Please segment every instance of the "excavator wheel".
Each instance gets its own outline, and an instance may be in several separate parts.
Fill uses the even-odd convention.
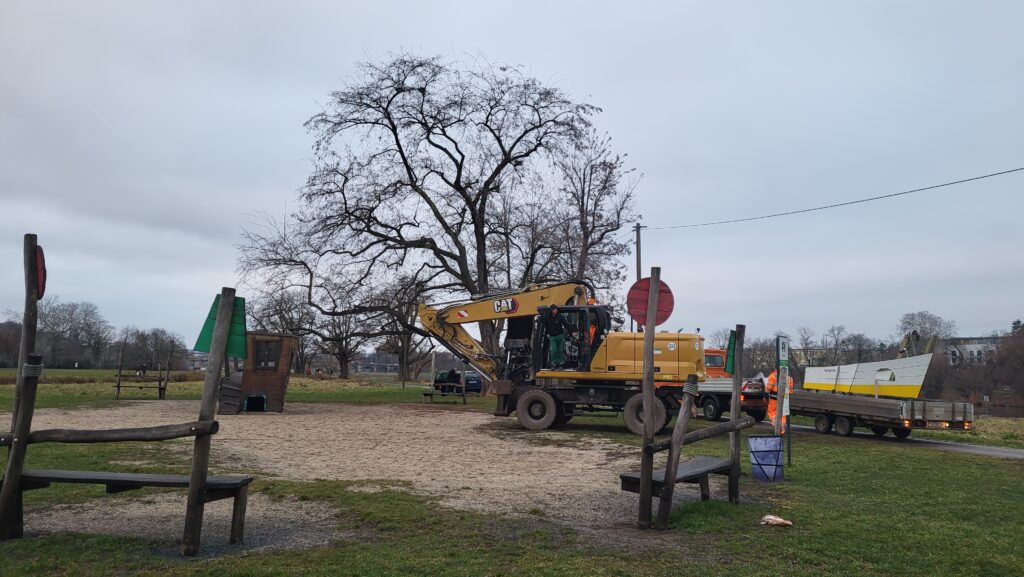
[[[558,416],[559,411],[555,399],[546,391],[539,389],[530,389],[520,396],[516,406],[517,419],[524,428],[531,430],[543,430],[552,426]]]
[[[575,404],[570,403],[566,404],[559,404],[555,423],[558,425],[563,425],[568,423],[574,416]]]
[[[644,420],[643,409],[643,401],[641,393],[637,393],[628,399],[624,406],[623,412],[625,424],[630,431],[637,435],[643,435],[643,424]],[[653,409],[654,425],[654,432],[660,431],[667,423],[667,413],[664,404],[661,400],[656,398]]]

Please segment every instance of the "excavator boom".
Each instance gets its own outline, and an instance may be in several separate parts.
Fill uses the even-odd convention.
[[[583,303],[587,297],[588,287],[579,281],[545,285],[532,285],[519,290],[480,295],[468,300],[436,305],[421,303],[417,309],[421,325],[456,355],[475,367],[489,381],[499,380],[498,359],[486,351],[483,345],[467,331],[463,325],[478,322],[536,316],[538,307],[544,306]]]

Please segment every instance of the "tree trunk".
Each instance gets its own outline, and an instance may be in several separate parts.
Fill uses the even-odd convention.
[[[412,333],[405,333],[398,339],[399,345],[397,353],[398,361],[398,372],[397,379],[404,384],[406,382],[410,380],[410,372],[409,368],[410,352],[412,337]]]
[[[339,363],[339,378],[346,379],[350,378],[350,366],[351,354],[338,352],[335,356]]]

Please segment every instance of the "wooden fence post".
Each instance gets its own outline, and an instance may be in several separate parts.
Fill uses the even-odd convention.
[[[26,364],[20,366],[18,381],[22,383],[21,406],[19,410],[5,469],[3,485],[0,489],[0,540],[19,538],[23,536],[23,516],[21,480],[34,410],[38,379],[42,370],[42,356],[34,354],[30,354]]]
[[[740,400],[743,375],[743,355],[745,332],[745,325],[737,324],[735,330],[735,346],[733,360],[732,396],[730,406],[731,421],[739,420],[740,416],[741,405]],[[728,493],[729,501],[735,504],[739,503],[740,458],[741,452],[739,431],[732,431],[729,438],[731,466],[728,485]]]
[[[125,348],[126,348],[127,334],[127,330],[121,344],[118,361],[118,365],[115,389],[115,399],[119,399],[121,389],[122,377],[122,371]]]
[[[183,538],[181,546],[181,554],[192,557],[197,553],[200,542],[205,501],[206,485],[212,436],[208,435],[196,437],[194,448]],[[227,345],[234,306],[235,288],[224,287],[222,290],[210,348],[198,421],[209,421],[213,419],[220,378],[221,364],[225,362]]]
[[[646,448],[654,439],[654,421],[650,417],[653,413],[654,402],[658,402],[655,397],[654,386],[654,348],[657,306],[660,287],[660,267],[652,267],[647,306],[647,313],[644,332],[642,397],[643,424],[642,447]],[[652,519],[652,503],[653,453],[642,449],[639,513],[639,527],[643,529],[650,528]]]
[[[28,361],[28,356],[35,351],[38,312],[37,305],[38,300],[37,273],[37,236],[33,234],[25,234],[24,243],[25,299],[17,367],[23,367]],[[13,435],[17,422],[17,417],[19,412],[24,384],[20,369],[16,378],[16,384],[10,430]]]
[[[666,465],[664,481],[658,509],[656,528],[663,529],[667,527],[672,506],[672,501],[683,441],[693,405],[694,399],[698,393],[697,375],[689,375],[686,384],[683,388],[683,402],[671,438],[668,460]]]

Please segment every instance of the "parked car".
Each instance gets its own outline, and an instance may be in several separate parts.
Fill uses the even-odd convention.
[[[441,371],[434,374],[433,387],[436,391],[444,393],[461,393],[460,383],[462,383],[463,373],[456,371]],[[467,393],[482,393],[483,383],[482,375],[475,371],[465,371],[465,384]]]

